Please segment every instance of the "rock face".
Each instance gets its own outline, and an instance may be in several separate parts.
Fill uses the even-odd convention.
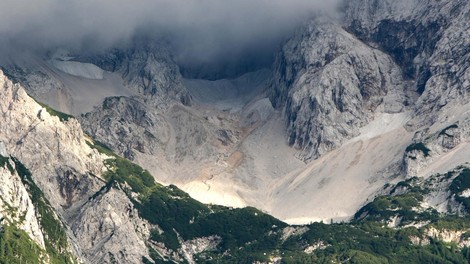
[[[314,220],[347,220],[386,183],[415,176],[427,176],[448,171],[468,161],[467,133],[469,73],[469,30],[468,26],[469,4],[464,1],[390,1],[354,0],[343,4],[341,17],[334,19],[321,15],[307,22],[285,42],[270,72],[250,73],[232,80],[193,80],[183,79],[176,64],[162,43],[151,43],[140,39],[126,48],[114,49],[98,55],[79,54],[66,66],[85,64],[99,70],[101,81],[74,76],[80,69],[49,69],[48,73],[61,75],[60,83],[49,79],[53,75],[37,73],[55,64],[39,63],[39,70],[22,72],[22,67],[7,72],[28,86],[28,92],[34,96],[67,91],[59,100],[65,105],[74,103],[78,119],[85,132],[117,153],[138,163],[151,172],[160,182],[177,185],[204,202],[235,206],[254,205],[283,219],[305,223]],[[58,208],[71,218],[76,217],[80,206],[102,186],[103,156],[88,148],[77,120],[60,121],[35,104],[27,111],[18,106],[30,102],[26,99],[11,106],[20,109],[15,116],[6,110],[8,100],[19,100],[6,92],[6,100],[2,102],[6,121],[0,125],[6,132],[9,141],[5,143],[15,156],[28,161],[26,165],[38,173],[38,182]],[[93,92],[102,91],[105,80],[115,78],[119,93],[111,89],[95,97],[85,87],[94,83]],[[85,99],[94,103],[80,105],[76,98],[86,94]],[[50,160],[53,166],[40,166],[42,160]],[[9,124],[13,120],[23,120],[15,127]],[[76,97],[67,89],[81,93]],[[46,123],[55,129],[44,128]],[[48,136],[35,136],[43,132]]]
[[[143,153],[156,154],[159,146],[167,140],[169,131],[166,121],[162,116],[153,113],[142,100],[138,98],[118,97],[109,97],[103,102],[102,107],[94,109],[96,110],[80,117],[81,122],[88,133],[108,145],[113,147],[116,152],[121,153],[127,158],[132,160],[135,159],[134,151],[139,151]]]
[[[109,161],[117,158],[112,154],[104,154],[98,151],[94,141],[86,136],[75,118],[40,105],[27,95],[24,89],[18,84],[14,84],[0,72],[0,82],[2,101],[0,108],[0,184],[0,233],[4,226],[12,225],[24,232],[46,252],[39,257],[46,262],[50,261],[49,251],[51,247],[53,253],[70,256],[66,263],[78,261],[85,263],[140,263],[145,259],[165,258],[180,261],[186,260],[193,263],[193,256],[202,252],[214,250],[221,240],[219,236],[197,237],[192,240],[177,242],[185,245],[173,250],[168,249],[164,243],[157,243],[150,240],[151,230],[160,230],[158,226],[152,225],[143,218],[142,211],[141,194],[134,192],[133,182],[129,185],[125,182],[119,183],[104,176],[107,173],[116,173],[117,168],[110,165]],[[139,105],[133,101],[121,105],[134,108],[127,111],[129,120],[133,123],[151,126],[152,119],[146,119],[143,111],[139,112]],[[134,172],[125,171],[120,177],[136,177],[131,173],[142,173],[143,169],[128,162],[124,169],[137,168]],[[16,162],[8,155],[14,155],[26,165],[20,169],[31,178],[22,178],[17,171]],[[53,227],[54,237],[63,224],[64,226],[60,246],[48,231]],[[122,103],[119,98],[110,98],[105,105]],[[153,188],[158,187],[146,171],[148,178],[146,184],[152,184]],[[196,203],[207,211],[208,208],[185,196],[189,203]],[[36,204],[37,200],[43,201],[44,206],[39,211]],[[45,222],[41,219],[54,219],[55,222]],[[127,112],[122,108],[117,107],[113,110]],[[183,199],[171,196],[165,199]],[[164,197],[168,193],[158,193]],[[141,206],[139,212],[136,205]],[[33,174],[29,175],[28,168]],[[137,178],[138,183],[143,179]],[[160,187],[162,192],[165,187]],[[44,193],[44,197],[38,195]]]
[[[0,160],[1,158],[0,167],[0,225],[15,224],[21,229],[25,231],[33,241],[39,245],[43,249],[45,248],[44,235],[37,217],[41,217],[37,212],[34,206],[29,193],[22,181],[16,169],[15,164],[11,159],[6,157],[5,153],[0,153]]]
[[[455,103],[468,103],[467,89],[470,85],[468,65],[469,59],[469,26],[463,23],[469,18],[469,4],[463,1],[442,2],[437,1],[348,1],[344,7],[344,18],[340,25],[320,20],[311,21],[291,39],[286,43],[276,62],[271,97],[276,107],[284,107],[287,119],[288,139],[290,144],[302,150],[301,156],[305,159],[316,158],[334,148],[340,146],[344,139],[357,135],[357,129],[371,120],[370,112],[399,112],[412,108],[414,118],[409,124],[409,129],[416,129],[424,125],[429,126],[437,121],[443,107]]]
[[[72,204],[79,201],[96,192],[99,188],[100,182],[92,175],[101,175],[104,168],[103,161],[105,157],[101,156],[96,150],[92,150],[87,144],[79,123],[74,117],[66,120],[61,117],[51,115],[46,108],[42,107],[26,94],[25,90],[18,85],[13,83],[0,73],[0,91],[3,100],[0,104],[1,119],[0,124],[0,141],[4,144],[10,155],[19,158],[36,176],[36,182],[44,192],[55,208],[62,210],[69,208]]]
[[[341,145],[345,140],[358,134],[358,129],[371,120],[371,114],[376,112],[397,113],[405,110],[406,97],[400,68],[393,62],[392,58],[381,52],[368,46],[360,41],[354,36],[332,22],[319,19],[309,22],[297,35],[287,42],[277,60],[276,65],[276,70],[272,84],[273,90],[271,97],[277,106],[285,106],[285,111],[287,122],[289,144],[301,150],[301,157],[306,160],[318,157]]]
[[[467,90],[470,85],[468,68],[470,40],[469,35],[469,24],[464,22],[470,17],[470,7],[467,1],[452,1],[446,2],[436,1],[353,1],[347,3],[346,12],[347,16],[345,23],[347,29],[372,46],[379,48],[390,54],[403,70],[404,77],[413,81],[413,89],[421,95],[415,104],[415,110],[416,120],[412,123],[414,127],[431,124],[435,122],[442,108],[453,103],[464,103],[468,102]]]
[[[463,157],[467,155],[465,151],[470,141],[470,117],[463,115],[455,115],[451,124],[447,123],[446,125],[437,124],[431,127],[420,130],[416,132],[413,139],[413,143],[409,145],[405,151],[404,160],[404,166],[405,174],[411,177],[416,176],[426,177],[438,172],[442,173],[469,161]]]
[[[113,188],[107,186],[85,204],[81,208],[77,218],[73,220],[72,227],[74,234],[80,242],[85,258],[91,263],[140,263],[143,257],[149,258],[147,253],[145,242],[148,238],[150,233],[149,224],[140,218],[137,211],[127,196],[122,190]]]
[[[18,157],[33,174],[33,178],[69,230],[68,237],[76,257],[87,263],[138,263],[147,253],[147,248],[144,242],[148,236],[145,223],[139,218],[127,196],[122,190],[112,189],[97,193],[105,184],[101,176],[107,169],[104,162],[109,157],[90,147],[81,127],[76,119],[41,106],[28,96],[22,87],[11,82],[0,71],[0,82],[2,101],[0,106],[1,126],[0,140],[2,152]],[[37,214],[29,199],[28,189],[20,180],[11,161],[7,161],[4,167],[0,168],[2,185],[2,205],[17,211],[12,217],[10,212],[9,221],[16,221],[19,216],[22,220],[19,227],[30,235],[35,242],[44,247],[44,237],[40,230],[45,227],[38,226]]]
[[[113,50],[103,55],[82,58],[86,61],[90,61],[107,71],[120,73],[125,81],[127,86],[141,95],[152,98],[154,105],[164,103],[166,99],[174,99],[178,100],[184,104],[191,104],[191,98],[182,83],[182,78],[180,73],[178,67],[171,58],[169,52],[165,49],[165,45],[161,43],[156,43],[136,41],[134,47],[122,50]]]

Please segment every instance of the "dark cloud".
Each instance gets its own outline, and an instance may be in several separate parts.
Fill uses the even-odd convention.
[[[160,36],[165,36],[172,43],[177,61],[191,61],[203,63],[216,61],[223,57],[234,60],[238,57],[255,56],[259,53],[267,53],[277,45],[282,38],[311,13],[320,9],[330,9],[334,5],[333,1],[313,0],[132,0],[44,0],[40,1],[28,0],[2,0],[0,12],[0,49],[5,53],[16,51],[40,51],[63,47],[79,51],[85,49],[102,49],[119,44],[125,44],[133,37],[138,29]]]

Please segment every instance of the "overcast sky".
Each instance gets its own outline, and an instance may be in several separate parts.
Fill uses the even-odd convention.
[[[202,60],[209,60],[223,55],[242,53],[249,49],[275,45],[278,40],[304,19],[307,15],[315,10],[330,8],[336,0],[39,0],[1,0],[0,17],[0,47],[4,52],[12,48],[19,49],[49,49],[62,46],[75,49],[106,48],[119,43],[126,43],[134,34],[136,29],[144,27],[156,34],[170,33],[172,43],[177,43],[178,56]]]

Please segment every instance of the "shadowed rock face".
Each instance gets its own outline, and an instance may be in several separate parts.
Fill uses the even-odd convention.
[[[393,61],[390,56],[368,46],[334,23],[320,20],[310,21],[303,30],[286,44],[278,59],[273,81],[271,85],[272,89],[271,97],[277,107],[284,105],[287,119],[288,138],[289,144],[302,150],[301,158],[308,159],[315,158],[341,145],[344,140],[356,135],[360,127],[370,120],[371,115],[383,103],[383,112],[399,112],[404,110],[404,103],[405,99],[400,69]]]
[[[188,62],[179,63],[180,70],[183,77],[193,79],[204,79],[208,80],[229,79],[238,77],[248,72],[253,72],[261,69],[270,67],[274,60],[275,50],[271,47],[266,51],[261,48],[258,50],[247,52],[247,54],[243,54],[236,58],[232,59],[206,63],[192,64]]]
[[[13,83],[0,73],[0,87],[3,100],[0,104],[1,118],[0,127],[2,132],[0,139],[4,144],[9,154],[19,159],[38,176],[36,184],[44,190],[46,196],[55,208],[68,208],[73,203],[85,199],[89,193],[93,193],[98,189],[99,181],[90,175],[99,175],[103,168],[102,157],[88,147],[79,123],[76,119],[72,118],[66,121],[50,114],[41,106],[28,96],[22,87]]]
[[[19,84],[13,84],[0,70],[0,94],[2,98],[0,105],[0,176],[1,188],[0,217],[2,225],[11,224],[26,232],[43,250],[47,244],[60,254],[75,257],[67,259],[67,263],[101,263],[140,263],[143,257],[149,257],[146,242],[149,236],[148,223],[140,217],[129,197],[119,186],[106,185],[103,175],[108,169],[105,160],[112,158],[93,149],[88,145],[93,141],[85,136],[78,121],[70,115],[67,120],[59,113],[41,106],[31,98]],[[133,121],[143,124],[149,121],[139,115],[138,105],[132,104],[133,111],[128,111]],[[56,239],[57,234],[63,235],[59,245]],[[3,155],[17,157],[19,161],[8,158]],[[17,164],[26,164],[20,170]],[[108,106],[116,103],[109,99]],[[37,200],[41,201],[42,207],[37,206]],[[6,214],[3,208],[11,208]],[[51,253],[46,246],[47,254]],[[40,258],[49,257],[45,255]]]
[[[339,24],[319,20],[310,22],[285,44],[275,63],[270,99],[276,107],[285,109],[287,120],[288,140],[291,145],[302,150],[301,158],[314,159],[340,145],[342,141],[355,135],[358,129],[370,120],[370,114],[378,111],[391,112],[400,112],[411,108],[415,113],[414,118],[409,125],[415,129],[423,125],[429,125],[436,121],[439,109],[454,100],[461,101],[457,94],[466,93],[467,80],[467,68],[469,57],[468,53],[469,47],[468,26],[461,23],[469,17],[469,5],[458,1],[451,2],[417,1],[350,1],[344,5],[344,20]],[[394,102],[386,106],[390,99]]]
[[[95,111],[88,113],[79,118],[86,132],[103,142],[105,144],[111,146],[117,152],[122,154],[129,159],[134,160],[135,156],[134,152],[138,151],[143,153],[156,154],[159,146],[165,140],[166,122],[159,116],[151,112],[147,106],[139,98],[117,97],[109,97],[103,102],[102,106],[95,109]]]
[[[169,99],[175,99],[186,105],[191,104],[191,99],[188,93],[182,84],[182,78],[178,67],[174,62],[167,48],[166,44],[158,42],[145,42],[137,40],[131,48],[117,49],[112,49],[101,54],[84,56],[77,59],[81,61],[93,63],[107,71],[120,73],[127,87],[141,95],[148,97],[148,101],[152,101],[156,104]]]
[[[464,80],[468,78],[467,67],[469,59],[469,27],[464,21],[470,16],[469,5],[466,1],[375,1],[363,0],[348,3],[345,11],[346,17],[344,24],[348,30],[370,45],[378,48],[391,55],[396,63],[401,67],[405,78],[413,81],[411,88],[418,92],[420,96],[414,104],[416,120],[410,124],[414,128],[424,125],[429,125],[436,121],[439,110],[451,101],[462,102],[462,98],[456,95],[464,93],[469,84]],[[362,5],[366,8],[358,8]]]

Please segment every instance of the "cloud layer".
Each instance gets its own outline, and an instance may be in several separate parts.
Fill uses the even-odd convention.
[[[224,56],[235,58],[241,54],[257,53],[256,50],[260,51],[272,49],[289,32],[311,13],[319,9],[330,9],[335,3],[320,0],[132,0],[43,0],[39,1],[27,0],[2,0],[2,7],[0,11],[0,49],[4,52],[12,52],[12,47],[16,50],[33,50],[37,51],[63,47],[77,50],[100,49],[128,42],[139,28],[159,36],[167,36],[174,45],[177,60],[209,61],[217,60]]]

